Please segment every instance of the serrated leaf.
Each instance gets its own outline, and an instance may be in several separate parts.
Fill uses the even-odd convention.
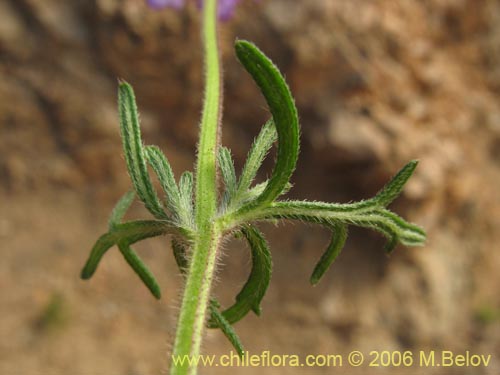
[[[156,146],[147,146],[145,149],[146,158],[158,177],[161,186],[165,193],[167,206],[174,216],[178,218],[183,215],[180,211],[180,195],[171,166],[163,152]]]
[[[252,310],[255,314],[260,315],[260,304],[268,288],[271,276],[272,268],[271,254],[267,243],[261,232],[252,225],[246,225],[240,230],[249,243],[252,255],[252,268],[248,279],[236,297],[236,302],[230,307],[222,312],[225,319],[232,324],[240,320]],[[209,320],[208,326],[213,328],[214,322]]]
[[[127,222],[120,224],[116,224],[113,229],[100,237],[94,246],[88,259],[82,271],[81,276],[84,280],[90,278],[94,273],[100,261],[108,249],[119,243],[124,243],[130,245],[143,239],[168,234],[178,234],[178,228],[172,223],[167,221],[151,220],[140,220]]]
[[[250,187],[257,174],[258,171],[273,144],[277,139],[277,134],[276,127],[273,120],[271,119],[265,123],[256,139],[255,139],[249,152],[239,180],[236,195],[240,196],[246,192]]]
[[[373,199],[379,206],[385,207],[388,205],[401,194],[403,188],[408,180],[412,175],[418,164],[418,160],[413,160],[406,164],[385,186]]]
[[[240,40],[235,43],[236,54],[241,63],[250,74],[261,90],[265,98],[271,112],[278,136],[278,148],[275,166],[270,179],[263,193],[253,203],[249,203],[249,207],[243,208],[239,211],[247,211],[252,208],[265,206],[277,198],[286,186],[295,168],[299,151],[299,122],[296,107],[290,91],[282,75],[273,63],[252,43]]]
[[[347,226],[344,224],[338,223],[331,225],[332,234],[332,238],[328,247],[326,251],[325,251],[316,265],[310,278],[310,283],[315,286],[321,279],[331,265],[336,259],[340,253],[345,244],[347,237]]]
[[[155,191],[148,173],[141,136],[138,113],[133,88],[127,83],[123,81],[119,82],[118,99],[120,125],[123,147],[127,166],[133,185],[138,197],[145,205],[148,210],[157,218],[163,219],[167,217]]]

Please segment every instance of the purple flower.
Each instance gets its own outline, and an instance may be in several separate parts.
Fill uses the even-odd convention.
[[[234,14],[234,10],[237,5],[241,0],[218,0],[218,19],[225,21],[231,18]],[[178,9],[182,8],[185,4],[187,0],[147,0],[147,4],[152,8],[157,9],[162,9],[168,7]],[[198,0],[198,7],[201,8],[203,3],[202,0]]]
[[[218,18],[221,20],[225,21],[229,19],[233,16],[235,8],[240,1],[241,0],[219,0],[218,5]]]
[[[166,7],[172,7],[170,8],[180,9],[184,4],[184,0],[147,0],[147,4],[152,8],[157,9],[162,9]]]

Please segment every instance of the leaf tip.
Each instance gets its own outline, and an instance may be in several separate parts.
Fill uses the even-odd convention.
[[[399,237],[395,236],[389,240],[384,247],[384,250],[387,256],[391,255],[394,251],[399,241]]]
[[[319,272],[314,272],[317,270],[315,270],[310,277],[309,281],[312,286],[316,286],[319,282],[321,279],[323,275],[318,273]]]
[[[122,78],[118,77],[117,80],[119,88],[120,87],[129,85],[127,81]]]
[[[245,46],[252,45],[254,44],[250,42],[249,41],[244,39],[236,38],[234,44],[235,48],[241,48]]]
[[[83,280],[87,280],[91,278],[94,272],[93,270],[90,270],[86,267],[84,267],[81,272],[80,274],[80,278]]]
[[[260,305],[256,305],[252,307],[252,311],[258,316],[260,317],[261,315],[262,310]]]
[[[161,298],[161,290],[159,288],[155,288],[150,290],[153,296],[158,300],[162,299]]]
[[[407,163],[408,164],[404,167],[411,171],[410,174],[412,174],[418,165],[419,164],[419,160],[418,159],[414,159]]]

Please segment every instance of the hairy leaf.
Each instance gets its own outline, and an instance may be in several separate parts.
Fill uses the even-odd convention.
[[[183,214],[183,219],[188,227],[193,227],[194,223],[193,191],[194,186],[193,172],[186,171],[180,176],[179,187],[180,195],[181,199],[180,204],[181,210],[180,210]]]
[[[246,225],[240,230],[249,243],[252,255],[252,269],[247,281],[240,292],[236,297],[236,302],[222,313],[225,319],[232,324],[242,319],[251,310],[259,316],[261,311],[260,304],[267,290],[270,281],[272,268],[271,254],[268,245],[261,232],[252,225]],[[210,321],[209,326],[214,328],[214,322]]]
[[[250,74],[261,90],[267,102],[275,124],[278,136],[278,148],[276,162],[272,175],[264,191],[254,202],[249,204],[252,208],[265,206],[277,198],[286,186],[295,168],[299,151],[299,124],[297,112],[294,101],[286,82],[277,68],[254,44],[246,41],[238,40],[235,45],[236,54],[241,63]]]
[[[241,359],[244,354],[244,348],[239,338],[230,323],[225,319],[223,314],[219,312],[217,303],[215,300],[211,300],[209,307],[211,315],[211,318],[217,326],[223,333],[233,346],[237,352]]]
[[[148,288],[155,298],[160,299],[161,297],[161,291],[159,285],[151,271],[147,267],[136,253],[131,248],[125,239],[117,242],[117,245],[122,255],[131,267]],[[128,191],[118,202],[113,210],[109,220],[109,231],[114,230],[121,222],[124,216],[135,198],[135,193],[132,191]]]
[[[344,224],[336,223],[331,226],[332,232],[332,238],[330,243],[327,249],[323,254],[315,267],[311,276],[310,281],[312,285],[316,285],[320,280],[331,265],[339,255],[344,245],[347,238],[347,226]]]
[[[251,201],[257,198],[265,189],[269,181],[265,181],[256,185],[240,195],[238,201],[239,204],[243,204],[247,202]],[[292,188],[292,184],[288,183],[287,184],[281,194],[281,195],[285,194]]]
[[[237,181],[234,163],[233,159],[232,159],[230,150],[226,147],[220,147],[218,154],[218,161],[221,172],[225,185],[225,201],[224,205],[228,204],[234,196],[237,188]]]
[[[128,83],[123,81],[119,82],[118,98],[120,125],[122,139],[127,168],[137,195],[151,213],[156,217],[162,219],[167,217],[155,191],[148,173],[141,136],[138,113],[133,90]]]
[[[185,275],[188,269],[189,264],[188,266],[187,252],[186,247],[179,241],[174,237],[171,242],[174,258],[179,269],[183,275]]]
[[[394,248],[394,239],[408,246],[416,246],[423,245],[426,239],[426,235],[424,230],[416,225],[407,222],[397,215],[386,209],[376,206],[367,211],[366,207],[359,209],[358,204],[329,204],[322,202],[292,201],[286,201],[282,202],[274,202],[268,207],[249,214],[239,219],[246,221],[250,221],[284,219],[295,219],[313,223],[322,224],[327,226],[338,223],[350,224],[373,229],[384,235],[390,241],[385,250],[390,250]]]
[[[130,191],[125,193],[123,197],[119,200],[112,211],[108,222],[108,226],[110,230],[114,229],[116,225],[120,223],[133,202],[135,198],[135,195],[134,191]]]
[[[153,274],[144,263],[140,257],[131,248],[125,241],[120,241],[117,245],[122,255],[127,262],[143,282],[157,300],[161,298],[161,290],[159,285],[156,279]]]
[[[277,139],[277,134],[276,127],[273,120],[271,118],[262,128],[259,134],[255,140],[249,152],[238,183],[237,192],[237,196],[244,194],[250,187],[257,174],[258,171],[273,144]]]
[[[373,199],[379,206],[385,207],[398,197],[402,191],[404,186],[408,180],[412,175],[418,164],[418,160],[413,160],[408,163],[387,183],[384,187]]]
[[[180,195],[171,166],[163,152],[156,146],[147,146],[145,149],[147,160],[155,172],[166,195],[167,206],[172,213],[174,215],[178,218],[184,214],[180,212]]]
[[[407,222],[397,215],[385,209],[381,209],[374,212],[356,216],[350,219],[350,222],[357,225],[374,229],[382,233],[392,242],[394,236],[397,237],[398,241],[407,246],[419,246],[423,245],[426,239],[426,235],[424,230],[418,226]]]
[[[168,234],[178,234],[178,228],[172,223],[168,221],[150,220],[140,220],[138,221],[132,221],[121,224],[117,224],[107,233],[101,236],[95,244],[87,261],[82,271],[81,276],[84,280],[90,278],[94,273],[102,257],[108,249],[117,244],[123,242],[130,245],[143,239]]]

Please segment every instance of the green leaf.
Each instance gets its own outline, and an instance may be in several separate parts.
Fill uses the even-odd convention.
[[[174,258],[179,269],[183,275],[185,275],[188,269],[189,263],[188,265],[187,252],[186,247],[177,239],[174,237],[171,242]]]
[[[316,285],[320,280],[328,269],[338,256],[344,246],[345,242],[347,238],[347,226],[344,224],[340,224],[339,223],[331,225],[332,233],[332,238],[330,243],[327,249],[323,254],[315,267],[311,276],[310,281],[312,285]]]
[[[347,221],[356,215],[361,215],[364,213],[373,211],[380,208],[372,202],[364,201],[348,204],[331,203],[312,201],[287,200],[274,202],[267,207],[249,212],[243,215],[239,215],[231,225],[236,226],[249,221],[256,221],[264,219],[296,219],[319,224],[329,224],[339,221]]]
[[[183,215],[180,212],[180,195],[171,166],[163,152],[156,146],[146,146],[145,151],[147,160],[155,172],[166,195],[167,206],[174,216],[178,218]]]
[[[372,228],[379,231],[387,237],[392,242],[395,235],[401,243],[408,246],[420,246],[424,244],[426,239],[426,234],[424,230],[418,226],[407,222],[397,215],[396,214],[385,209],[379,209],[379,210],[352,218],[352,223],[363,226]]]
[[[350,225],[355,225],[376,230],[388,238],[389,243],[386,247],[387,251],[393,249],[395,245],[395,238],[404,245],[411,246],[419,246],[424,244],[426,239],[426,234],[424,230],[418,226],[407,222],[397,215],[390,211],[384,208],[376,206],[365,206],[365,202],[350,204],[330,204],[322,202],[292,201],[286,201],[282,202],[274,202],[270,206],[238,218],[238,222],[232,223],[232,225],[236,225],[242,221],[274,220],[279,219],[292,219],[330,226],[337,223],[342,223]]]
[[[160,287],[153,274],[143,262],[141,258],[133,251],[126,241],[120,241],[117,245],[122,255],[127,262],[143,282],[157,300],[161,298],[161,291]]]
[[[155,220],[140,220],[138,221],[132,221],[121,224],[117,224],[107,233],[101,236],[95,244],[87,261],[81,273],[82,279],[88,279],[93,275],[100,261],[109,248],[119,243],[124,243],[130,245],[143,239],[168,234],[179,234],[179,230],[172,222]]]
[[[127,241],[123,240],[116,243],[123,257],[151,292],[155,298],[160,299],[161,297],[161,291],[159,285],[151,271],[147,267],[136,253],[132,250]],[[113,210],[109,220],[109,231],[115,230],[122,220],[133,201],[135,197],[134,191],[128,191],[118,202]]]
[[[218,310],[218,304],[215,300],[211,300],[209,307],[211,315],[211,318],[217,326],[217,327],[221,329],[223,333],[233,346],[237,352],[241,359],[244,354],[244,348],[239,338],[231,325]]]
[[[268,288],[271,276],[272,266],[271,255],[268,245],[261,232],[253,226],[246,225],[241,228],[241,231],[249,243],[252,255],[252,269],[247,281],[240,292],[236,297],[236,302],[222,313],[225,319],[232,324],[242,319],[251,309],[256,315],[260,315],[261,309],[260,304]],[[209,320],[208,327],[215,327],[215,322]]]
[[[237,204],[241,205],[251,201],[257,198],[265,189],[269,181],[265,181],[256,185],[240,195],[238,201],[233,204]],[[285,194],[291,189],[293,185],[289,183],[288,182],[286,186],[284,189],[281,194],[281,195]]]
[[[290,91],[282,75],[273,63],[252,43],[240,40],[235,43],[236,54],[241,63],[250,74],[261,90],[267,102],[275,124],[278,136],[278,148],[275,166],[271,177],[263,193],[253,203],[249,203],[249,207],[241,209],[243,211],[268,205],[281,193],[286,186],[295,168],[299,151],[299,122],[296,107]]]
[[[249,152],[238,183],[237,192],[237,196],[240,196],[246,192],[250,187],[257,174],[258,171],[273,144],[277,139],[277,134],[276,127],[273,120],[271,118],[262,128],[259,134],[255,140]]]
[[[180,211],[184,214],[183,219],[188,227],[193,228],[194,226],[194,217],[193,194],[194,185],[193,172],[185,171],[180,178],[179,185],[179,189],[181,198],[180,203],[181,210]]]
[[[229,203],[234,196],[237,186],[237,181],[234,163],[229,149],[225,147],[220,147],[218,154],[218,161],[221,172],[225,185],[225,205],[229,204]]]
[[[393,252],[397,245],[399,241],[398,237],[393,235],[389,237],[388,236],[388,240],[385,246],[384,245],[384,250],[387,254],[391,254]]]
[[[163,219],[167,217],[155,191],[148,173],[141,136],[138,112],[132,87],[124,81],[119,82],[118,98],[120,125],[122,139],[125,157],[129,174],[137,194],[148,210],[157,218]]]
[[[385,186],[372,200],[377,202],[378,205],[385,207],[388,205],[401,194],[404,186],[408,180],[412,175],[418,164],[418,160],[413,160],[406,164]]]
[[[108,226],[110,230],[114,229],[116,225],[120,223],[133,202],[135,195],[134,191],[129,191],[119,200],[112,211],[108,222]]]

